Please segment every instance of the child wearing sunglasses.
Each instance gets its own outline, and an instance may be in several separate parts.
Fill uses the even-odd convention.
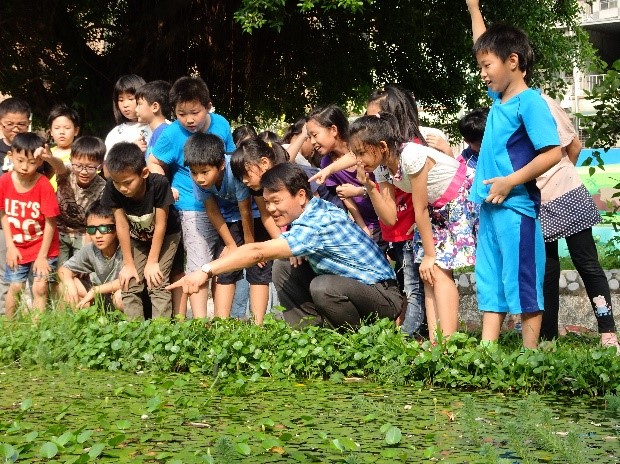
[[[85,230],[91,239],[58,270],[58,276],[62,286],[64,299],[70,305],[83,308],[93,303],[98,295],[102,295],[104,307],[108,308],[112,307],[122,311],[123,307],[120,282],[118,278],[118,274],[123,262],[122,256],[116,232],[116,226],[113,211],[109,208],[105,207],[97,200],[92,204],[87,213]],[[83,275],[89,276],[89,279],[81,279]]]
[[[60,237],[60,252],[58,262],[60,267],[76,253],[89,239],[85,229],[86,219],[86,213],[93,203],[100,198],[106,182],[98,173],[105,156],[106,150],[104,142],[99,138],[91,136],[82,136],[75,140],[71,147],[69,163],[67,165],[60,157],[54,156],[48,148],[42,153],[41,157],[50,164],[56,173],[57,185],[57,197],[61,213],[58,219],[58,229]]]

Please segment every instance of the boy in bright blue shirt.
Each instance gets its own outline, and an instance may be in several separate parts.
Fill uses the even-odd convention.
[[[172,86],[170,92],[170,103],[178,119],[165,128],[159,137],[147,162],[150,172],[167,174],[172,178],[171,185],[175,199],[174,207],[179,213],[182,226],[183,242],[186,252],[185,272],[190,272],[199,269],[206,257],[208,261],[213,259],[215,247],[219,236],[208,219],[204,208],[204,204],[194,198],[192,181],[189,169],[184,163],[183,148],[187,139],[194,133],[208,133],[216,135],[223,140],[226,152],[235,150],[229,123],[224,117],[210,112],[212,105],[209,89],[200,77],[181,77]],[[190,305],[195,316],[203,317],[207,315],[208,292],[204,291],[190,296]]]
[[[148,123],[152,133],[146,147],[145,156],[147,160],[153,151],[153,148],[164,130],[170,123],[167,118],[170,117],[171,111],[169,96],[171,86],[168,82],[161,80],[157,80],[146,83],[136,90],[135,98],[136,100],[136,113],[139,123]]]
[[[538,213],[541,195],[536,185],[536,178],[561,160],[561,150],[555,122],[547,105],[537,91],[529,89],[525,79],[530,76],[533,59],[533,53],[527,35],[516,27],[496,23],[486,31],[477,0],[466,0],[471,16],[475,43],[473,49],[484,81],[488,86],[493,105],[488,116],[470,199],[481,205],[476,261],[476,278],[478,305],[483,314],[482,344],[487,344],[498,339],[501,327],[507,313],[521,314],[523,343],[525,348],[535,349],[538,343],[543,307],[543,286],[545,263],[544,243]]]
[[[244,244],[268,240],[270,237],[263,225],[258,208],[251,198],[249,189],[239,180],[234,177],[230,164],[230,155],[226,155],[222,140],[213,134],[197,133],[188,138],[184,148],[185,163],[189,168],[193,181],[193,191],[196,199],[204,203],[207,216],[220,236],[215,249],[215,257],[219,257]],[[246,269],[247,279],[250,285],[250,308],[257,324],[262,324],[267,307],[269,296],[269,284],[271,280],[271,262],[263,265],[255,265]],[[214,295],[215,317],[229,318],[235,293],[236,283],[243,278],[243,269],[218,275],[216,290]]]

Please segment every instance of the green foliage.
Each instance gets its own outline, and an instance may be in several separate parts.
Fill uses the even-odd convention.
[[[594,105],[595,113],[591,115],[579,115],[587,135],[586,146],[607,149],[617,146],[620,140],[620,93],[618,89],[620,88],[620,60],[617,60],[607,71],[601,83],[595,87],[591,92],[587,92],[587,98],[592,101]]]
[[[606,399],[608,409],[613,412],[619,417],[620,417],[620,395],[613,395],[609,394],[605,396],[605,401]]]
[[[158,320],[128,322],[116,313],[104,314],[93,308],[78,313],[55,312],[43,314],[35,325],[27,319],[4,321],[0,327],[0,362],[29,366],[85,368],[113,371],[187,372],[212,376],[216,382],[224,382],[229,390],[240,393],[247,387],[247,380],[268,377],[279,379],[323,379],[343,377],[363,377],[394,385],[421,385],[509,391],[550,391],[596,395],[620,391],[620,358],[614,356],[614,348],[604,349],[596,345],[564,346],[560,341],[555,352],[535,351],[518,352],[518,341],[505,347],[480,348],[477,339],[460,332],[437,345],[409,341],[387,320],[363,326],[358,331],[344,334],[312,326],[293,331],[284,321],[268,318],[261,327],[232,320],[198,321],[174,321]],[[154,395],[144,413],[157,412],[162,406],[162,399]]]
[[[104,135],[113,127],[111,94],[114,82],[121,75],[131,73],[142,75],[146,80],[161,79],[172,81],[185,74],[200,74],[209,85],[217,111],[231,119],[253,123],[285,117],[288,122],[298,119],[312,106],[334,103],[359,111],[373,89],[393,81],[411,89],[428,112],[437,114],[441,121],[452,121],[463,104],[467,109],[479,106],[486,97],[471,49],[471,26],[464,0],[424,0],[392,2],[368,0],[302,0],[294,3],[283,0],[192,1],[158,2],[139,0],[129,2],[81,0],[40,0],[35,9],[29,2],[0,2],[0,53],[3,65],[0,71],[0,92],[26,98],[34,108],[36,122],[42,125],[51,106],[59,101],[73,104],[84,114],[84,132]],[[574,66],[583,67],[594,59],[594,52],[578,22],[580,18],[577,0],[498,0],[481,3],[487,21],[507,21],[527,30],[538,56],[534,84],[544,85],[552,94],[563,89],[562,73],[571,73]]]
[[[606,72],[601,83],[594,88],[591,92],[587,92],[587,99],[592,101],[595,111],[593,115],[578,115],[581,120],[587,136],[586,146],[600,148],[607,150],[620,144],[620,60],[617,60]],[[591,176],[595,173],[596,169],[606,170],[603,162],[600,151],[594,151],[591,157],[585,160],[584,165],[590,166],[589,172]],[[605,215],[604,220],[612,225],[616,231],[620,229],[620,215],[617,207],[610,203],[608,206],[609,210]],[[615,240],[616,248],[612,247],[613,256],[616,260],[620,257],[620,253],[617,246],[620,242],[616,236]],[[620,182],[612,186],[615,190],[611,198],[620,198]]]

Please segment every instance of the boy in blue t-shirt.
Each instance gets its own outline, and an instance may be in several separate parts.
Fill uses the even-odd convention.
[[[270,237],[263,225],[258,208],[252,201],[249,189],[239,180],[234,177],[230,164],[230,155],[225,154],[224,145],[221,139],[215,135],[198,132],[190,136],[185,144],[184,153],[185,164],[189,167],[193,181],[194,196],[198,200],[204,202],[206,214],[220,236],[216,247],[215,257],[219,257],[246,243],[269,240]],[[267,307],[269,296],[269,284],[271,280],[271,262],[260,265],[255,265],[246,269],[247,279],[250,285],[250,308],[257,324],[262,323]],[[235,292],[236,282],[243,278],[243,269],[218,275],[216,290],[214,295],[215,317],[229,318]]]
[[[169,96],[171,105],[178,119],[165,128],[158,139],[148,160],[148,167],[151,172],[171,175],[171,185],[175,198],[174,208],[179,212],[182,226],[183,242],[186,252],[186,272],[197,270],[204,262],[204,257],[208,261],[213,259],[214,251],[218,238],[217,232],[208,220],[203,204],[194,198],[193,183],[188,167],[184,163],[183,147],[186,141],[192,134],[202,132],[216,135],[223,140],[226,151],[232,152],[235,148],[229,123],[224,117],[210,112],[212,105],[209,89],[200,77],[181,77],[172,85]],[[206,317],[208,294],[206,290],[190,296],[190,302],[193,314],[197,317]]]
[[[169,94],[171,86],[168,82],[161,80],[158,80],[149,82],[138,88],[135,95],[136,103],[136,112],[139,123],[148,123],[152,133],[147,145],[144,157],[148,160],[158,139],[164,130],[170,123],[167,119],[171,113],[171,108],[169,98]]]
[[[538,343],[543,307],[543,285],[545,265],[544,243],[538,213],[541,195],[536,185],[536,178],[561,160],[561,150],[555,122],[547,105],[537,91],[528,88],[525,78],[530,76],[533,54],[527,35],[516,27],[496,23],[486,30],[476,0],[467,0],[471,16],[475,42],[473,50],[493,103],[488,116],[470,199],[481,204],[480,221],[476,260],[476,278],[478,305],[483,313],[482,344],[499,339],[500,329],[507,313],[521,314],[523,343],[525,348],[535,349]]]

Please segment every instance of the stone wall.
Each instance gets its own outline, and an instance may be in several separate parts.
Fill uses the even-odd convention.
[[[560,283],[560,306],[559,323],[560,331],[567,326],[578,326],[593,331],[597,330],[596,321],[581,278],[577,272],[572,270],[561,271]],[[460,296],[460,319],[470,328],[479,327],[481,322],[481,314],[478,310],[475,292],[475,277],[472,272],[455,276]],[[620,270],[609,270],[605,272],[611,290],[612,302],[617,329],[620,329]]]

